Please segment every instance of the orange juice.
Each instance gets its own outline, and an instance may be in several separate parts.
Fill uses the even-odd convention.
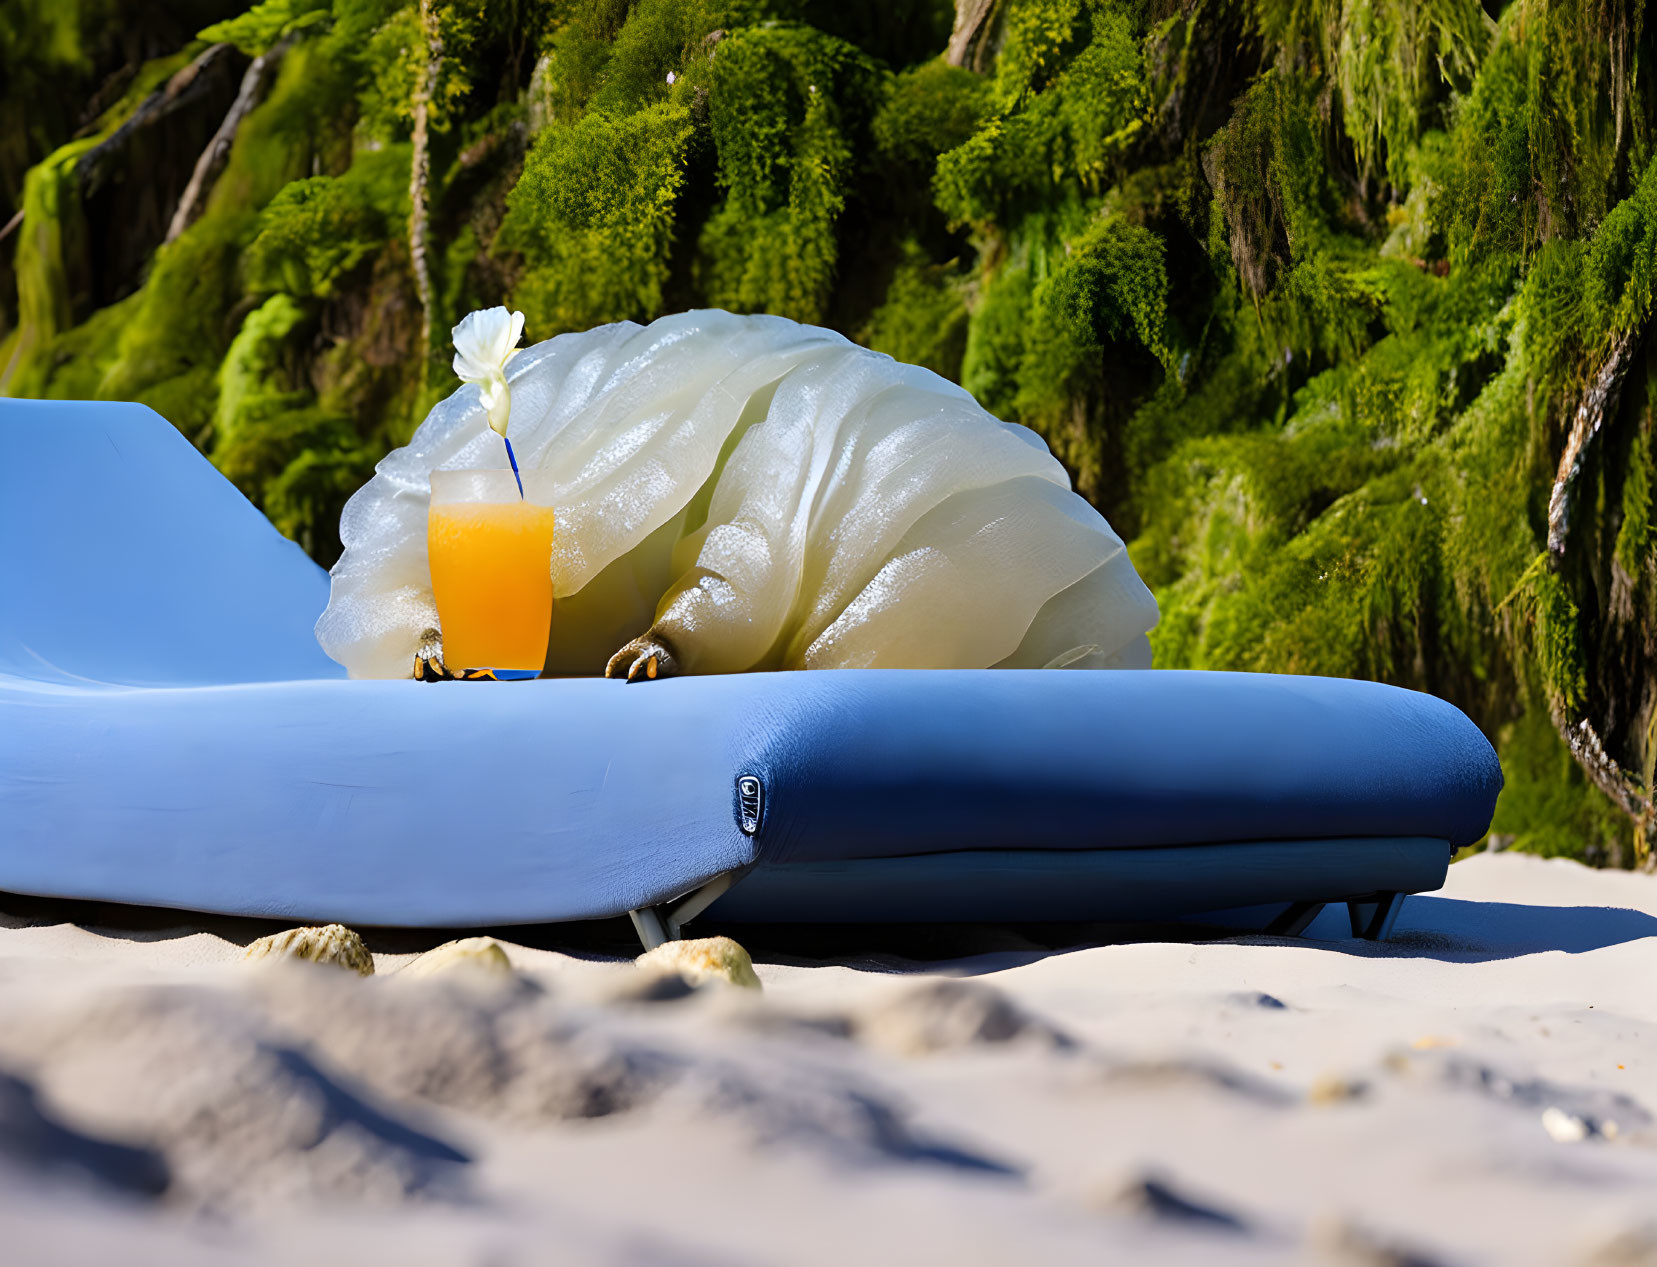
[[[546,659],[553,603],[550,564],[554,525],[554,510],[520,499],[510,471],[433,472],[433,500],[428,513],[428,553],[443,642],[444,661],[451,669],[470,668],[541,670]],[[500,474],[510,490],[510,501],[501,495]]]

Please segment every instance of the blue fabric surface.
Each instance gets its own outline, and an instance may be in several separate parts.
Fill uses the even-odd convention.
[[[1259,674],[1179,672],[950,671],[788,675],[754,704],[777,712],[766,741],[748,758],[767,784],[766,856],[782,862],[1005,847],[1088,849],[1223,841],[1362,836],[1433,836],[1459,847],[1479,839],[1488,825],[1502,777],[1491,745],[1459,710],[1435,697],[1370,682]]]
[[[317,646],[311,626],[328,599],[328,577],[296,545],[284,538],[170,424],[146,407],[132,403],[0,401],[0,622],[0,673],[26,677],[139,685],[177,685],[343,677],[343,670]]]
[[[1181,919],[1258,903],[1268,907],[1254,925],[1262,926],[1288,901],[1331,902],[1378,889],[1415,893],[1441,887],[1450,860],[1445,841],[1427,838],[1347,838],[1101,850],[988,850],[759,866],[709,907],[704,918],[721,923],[1065,921],[1139,923]]]
[[[93,897],[243,914],[381,924],[460,925],[608,916],[671,897],[756,856],[733,815],[731,772],[741,718],[715,692],[656,690],[603,680],[509,683],[305,682],[197,688],[90,691],[0,683],[0,889],[57,896]]]
[[[1256,675],[1149,672],[835,672],[682,679],[635,685],[599,680],[480,683],[347,682],[317,648],[310,627],[327,599],[326,576],[280,535],[165,422],[141,406],[0,402],[0,433],[15,455],[0,482],[0,889],[292,918],[457,926],[604,916],[675,897],[724,870],[981,850],[1097,851],[1220,842],[1419,837],[1465,845],[1485,831],[1501,776],[1490,745],[1461,713],[1438,699],[1371,683]],[[735,786],[744,774],[764,782],[764,815],[753,837],[740,830]]]

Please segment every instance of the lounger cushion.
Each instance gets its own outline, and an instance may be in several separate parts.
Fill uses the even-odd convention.
[[[189,685],[345,676],[317,645],[312,628],[328,597],[328,576],[282,535],[171,424],[138,404],[0,400],[0,604],[0,673],[70,682],[139,685]]]
[[[780,862],[994,848],[1087,849],[1350,836],[1434,836],[1460,847],[1481,837],[1490,819],[1501,772],[1488,741],[1458,709],[1435,697],[1370,682],[1275,675],[1164,671],[1099,673],[995,672],[860,674],[778,680],[761,688],[768,721],[748,761],[771,789],[766,850]]]
[[[159,418],[136,406],[2,404],[0,431],[25,457],[0,471],[0,742],[0,889],[292,918],[460,926],[606,916],[673,898],[731,869],[986,851],[1102,851],[1247,842],[1411,838],[1466,845],[1486,830],[1501,776],[1489,743],[1459,711],[1431,697],[1368,682],[1223,673],[1014,671],[820,672],[678,679],[636,685],[592,679],[511,683],[347,682],[317,649],[308,627],[326,599],[326,578]],[[742,778],[764,789],[758,822],[743,823]]]
[[[1487,823],[1498,779],[1488,744],[1460,714],[1429,697],[1366,683],[1221,674],[850,671],[680,679],[637,685],[601,680],[437,684],[327,681],[116,691],[0,683],[0,888],[265,914],[394,923],[487,923],[605,916],[676,896],[723,871],[753,864],[1007,848],[1079,850],[1269,839],[1402,836],[1468,843]],[[761,779],[764,817],[753,837],[740,830],[737,779]]]

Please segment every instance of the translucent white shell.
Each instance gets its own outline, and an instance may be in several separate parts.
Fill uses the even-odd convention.
[[[657,620],[690,672],[729,672],[760,668],[931,667],[1146,667],[1158,608],[1105,519],[1071,491],[1066,473],[1034,432],[990,417],[966,391],[928,371],[856,346],[836,333],[778,318],[705,310],[563,335],[524,350],[506,367],[512,402],[510,432],[529,497],[558,513],[551,576],[557,602],[548,668],[561,673],[600,673],[610,655]],[[425,548],[430,471],[504,465],[475,386],[464,386],[433,409],[408,446],[390,453],[345,507],[329,605],[316,626],[321,646],[355,677],[408,677],[422,633],[438,626]]]

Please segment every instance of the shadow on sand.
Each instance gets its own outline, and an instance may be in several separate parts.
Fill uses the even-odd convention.
[[[1415,895],[1406,899],[1390,939],[1379,943],[1352,937],[1345,905],[1328,905],[1300,938],[1272,937],[1242,929],[1190,923],[1145,925],[1065,924],[1013,925],[748,925],[699,930],[706,935],[718,930],[739,939],[758,960],[802,962],[832,960],[868,970],[895,972],[923,969],[939,960],[960,960],[951,969],[969,975],[1005,970],[1063,951],[1100,945],[1150,941],[1185,943],[1228,941],[1244,945],[1280,946],[1291,945],[1366,957],[1427,958],[1448,962],[1484,962],[1550,952],[1577,954],[1657,936],[1657,917],[1634,909],[1602,906],[1547,906]]]
[[[900,973],[923,970],[949,959],[954,973],[973,975],[1015,967],[1060,952],[1101,945],[1140,942],[1200,943],[1223,940],[1245,945],[1297,945],[1366,957],[1430,958],[1447,962],[1483,962],[1549,952],[1577,954],[1657,936],[1657,916],[1619,907],[1532,905],[1416,895],[1406,899],[1390,939],[1379,944],[1352,937],[1344,904],[1328,905],[1299,939],[1266,936],[1256,931],[1275,908],[1241,928],[1189,923],[1131,925],[1088,923],[996,924],[717,924],[700,921],[689,930],[691,936],[729,935],[742,942],[758,962],[808,963],[831,961],[865,971]],[[241,945],[292,924],[113,904],[28,898],[0,894],[0,927],[73,922],[94,935],[133,941],[157,941],[204,931]],[[593,958],[632,958],[640,951],[629,921],[622,919],[473,930],[360,928],[372,951],[415,953],[456,937],[482,931],[521,944]]]
[[[1384,944],[1367,943],[1348,938],[1327,943],[1331,948],[1360,954],[1434,958],[1449,961],[1481,962],[1549,952],[1577,954],[1657,936],[1657,917],[1635,909],[1615,907],[1534,905],[1417,895],[1406,899],[1391,938]],[[1344,933],[1345,911],[1327,909],[1307,932],[1317,938],[1333,917],[1335,936]]]

